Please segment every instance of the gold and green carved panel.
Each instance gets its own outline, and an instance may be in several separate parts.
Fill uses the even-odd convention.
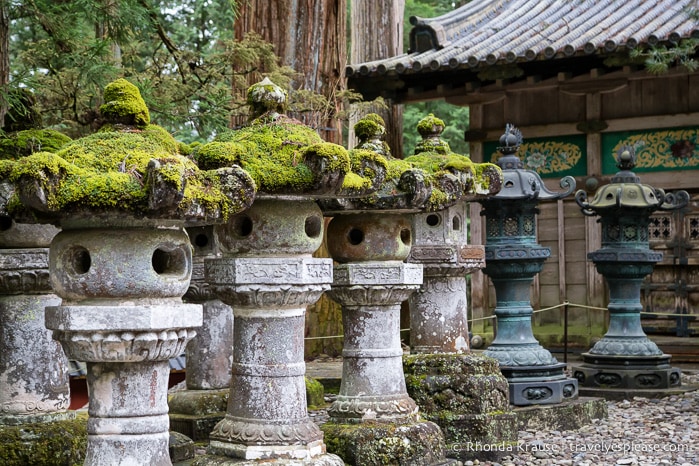
[[[613,174],[617,172],[616,161],[617,150],[626,144],[635,148],[636,160],[635,172],[646,172],[693,169],[699,169],[699,128],[693,127],[691,128],[683,128],[643,131],[637,131],[606,133],[602,135],[602,169],[604,174]]]
[[[584,135],[529,139],[525,139],[517,154],[523,164],[523,168],[535,171],[542,177],[582,176],[586,175],[587,166],[586,153],[586,139]],[[485,142],[484,147],[484,153],[488,161],[495,163],[501,155],[497,150],[499,144],[495,142]]]

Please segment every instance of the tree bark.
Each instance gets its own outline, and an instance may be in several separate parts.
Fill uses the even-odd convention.
[[[5,98],[8,88],[10,73],[9,48],[10,24],[7,0],[0,0],[0,128],[4,127],[4,120],[8,107],[7,99]]]
[[[351,42],[350,63],[361,63],[395,56],[403,53],[403,20],[405,5],[405,0],[351,0]],[[372,110],[384,118],[387,131],[385,139],[389,146],[394,157],[403,158],[402,149],[402,121],[403,109],[402,105],[393,105],[389,100],[389,110],[377,109]],[[357,145],[350,139],[351,147]],[[351,121],[351,128],[357,121]]]
[[[287,0],[283,1],[249,0],[241,10],[235,24],[235,39],[242,40],[247,32],[255,32],[272,45],[282,65],[291,67],[299,75],[292,83],[292,88],[314,91],[324,96],[331,105],[330,109],[308,119],[301,115],[291,114],[317,129],[323,139],[338,144],[342,143],[341,122],[335,117],[342,104],[336,94],[345,88],[344,69],[346,62],[346,15],[347,7],[346,0]],[[342,331],[341,307],[323,294],[319,302],[307,308],[305,333],[307,337],[324,337],[340,335]],[[334,356],[340,354],[342,349],[342,338],[316,338],[306,341],[305,352],[307,359],[323,354]],[[319,257],[329,257],[324,243],[314,256]],[[262,73],[268,70],[260,69]]]
[[[342,140],[341,126],[335,117],[340,104],[336,94],[345,88],[344,69],[346,62],[346,0],[289,0],[283,1],[249,0],[241,10],[235,25],[235,38],[241,41],[247,32],[254,31],[267,41],[274,45],[275,54],[279,57],[282,65],[290,67],[299,74],[292,84],[294,89],[311,90],[323,95],[331,104],[330,109],[312,118],[309,124],[316,127],[325,140],[339,144]]]

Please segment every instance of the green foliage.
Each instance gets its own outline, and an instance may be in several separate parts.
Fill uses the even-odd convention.
[[[699,62],[696,58],[696,52],[699,45],[699,40],[695,39],[684,39],[677,46],[669,48],[665,46],[654,46],[647,49],[636,48],[631,51],[629,56],[633,59],[643,59],[646,68],[649,73],[658,75],[667,72],[670,66],[681,66],[685,68],[691,73],[699,69]]]
[[[271,45],[252,33],[241,40],[234,40],[232,26],[237,12],[234,0],[169,0],[153,3],[140,0],[121,0],[117,2],[98,0],[80,0],[70,1],[36,0],[21,2],[14,0],[9,3],[11,41],[10,46],[11,80],[13,85],[34,91],[46,127],[59,130],[75,138],[91,133],[98,125],[102,91],[107,84],[120,77],[124,77],[139,88],[154,121],[185,142],[207,141],[239,116],[246,118],[245,92],[250,82],[261,79],[260,69],[285,88],[294,74],[293,70],[279,66]],[[0,90],[8,101],[8,92]]]
[[[468,145],[464,140],[464,131],[468,129],[469,115],[469,111],[467,107],[460,107],[452,105],[442,101],[425,102],[405,105],[403,120],[403,140],[404,154],[407,156],[414,153],[416,146],[422,139],[417,130],[418,123],[427,115],[431,114],[437,115],[446,125],[441,137],[448,142],[452,151],[459,154],[468,155],[469,152]]]

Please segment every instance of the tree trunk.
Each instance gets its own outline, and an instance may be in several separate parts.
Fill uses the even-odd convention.
[[[4,127],[4,120],[8,105],[7,99],[5,98],[8,88],[10,72],[9,49],[10,21],[8,11],[7,0],[0,0],[0,128]]]
[[[240,41],[247,32],[253,31],[261,35],[264,40],[273,44],[275,53],[280,59],[282,65],[290,67],[300,75],[292,84],[293,88],[314,91],[324,96],[331,104],[328,110],[317,113],[311,117],[299,118],[318,129],[323,139],[340,144],[342,140],[341,126],[335,117],[340,104],[336,94],[345,88],[344,69],[346,62],[346,0],[289,0],[285,1],[249,0],[241,10],[235,25],[235,38]]]
[[[374,0],[351,0],[351,42],[350,63],[361,63],[395,56],[403,53],[403,20],[405,5],[405,0],[378,1]],[[392,105],[389,100],[389,110],[378,109],[373,110],[384,118],[386,125],[387,133],[385,139],[389,146],[394,157],[403,158],[402,149],[402,120],[403,110],[402,105]],[[356,144],[351,140],[351,148]],[[352,127],[356,121],[350,121]]]
[[[329,111],[319,112],[311,117],[295,114],[291,115],[315,127],[326,141],[342,144],[341,123],[335,116],[341,104],[336,94],[345,88],[344,69],[346,62],[346,0],[289,0],[283,1],[249,0],[241,10],[235,24],[235,39],[242,40],[247,32],[256,32],[266,41],[273,44],[275,53],[280,59],[281,65],[289,66],[299,75],[292,84],[293,88],[314,91],[324,96],[331,105]],[[341,307],[324,295],[317,303],[307,308],[305,334],[312,339],[306,341],[305,352],[307,359],[323,354],[333,356],[340,355],[342,348],[342,338],[318,338],[338,335],[342,333]],[[319,257],[329,257],[324,243],[314,256]]]

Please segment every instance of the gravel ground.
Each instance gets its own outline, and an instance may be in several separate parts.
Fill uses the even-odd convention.
[[[527,465],[612,466],[616,465],[647,466],[672,465],[679,466],[699,466],[699,390],[680,395],[659,399],[636,398],[629,400],[608,402],[609,418],[573,431],[523,431],[519,433],[519,448],[498,462],[479,461],[465,462],[463,466],[522,466]],[[683,374],[683,385],[699,385],[699,374]],[[324,409],[308,413],[320,425],[328,419]],[[327,400],[332,401],[333,397],[329,396]]]

